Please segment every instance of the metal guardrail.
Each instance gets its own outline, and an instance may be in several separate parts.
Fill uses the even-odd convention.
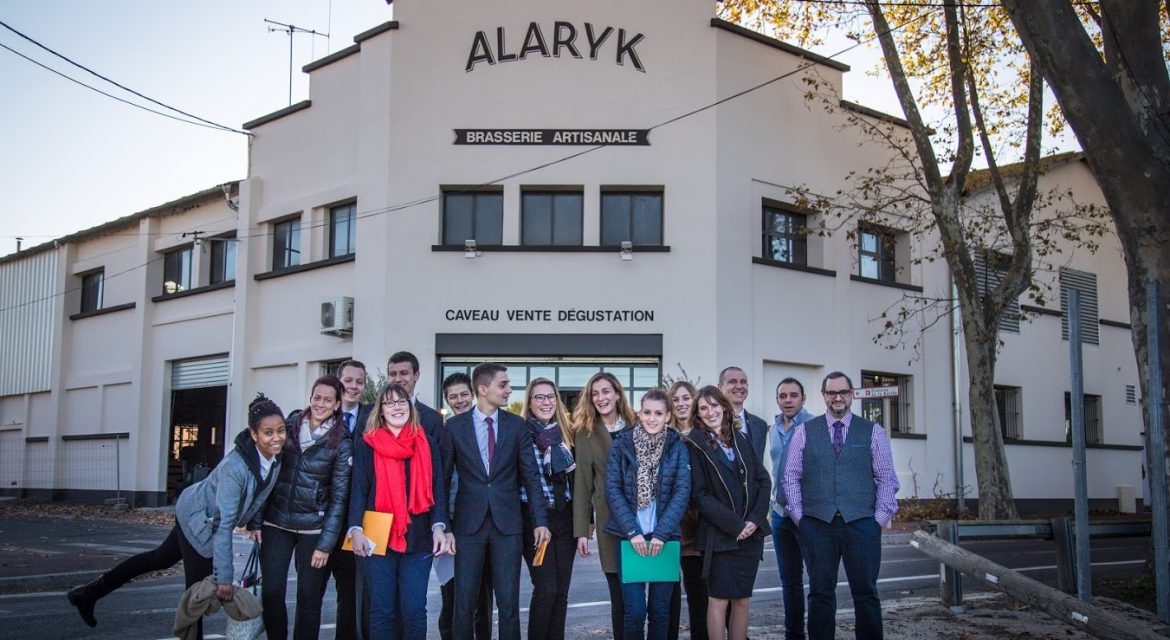
[[[1065,516],[1049,520],[979,521],[930,520],[923,523],[920,529],[956,546],[961,541],[1031,539],[1053,540],[1055,544],[1058,588],[1066,593],[1076,593],[1075,533],[1071,517]],[[1148,519],[1092,521],[1088,526],[1090,538],[1137,537],[1152,535],[1152,522]],[[944,565],[940,583],[940,595],[944,605],[956,612],[963,611],[962,577],[959,571]]]

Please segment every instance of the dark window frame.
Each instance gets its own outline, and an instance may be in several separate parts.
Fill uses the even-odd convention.
[[[599,217],[600,231],[600,245],[605,246],[620,246],[621,241],[629,241],[635,247],[665,246],[665,190],[661,188],[603,188],[600,195],[600,213]],[[635,238],[634,197],[655,196],[658,201],[657,232],[658,237],[656,242],[640,242]],[[616,197],[623,197],[628,198],[626,209],[627,225],[625,240],[619,240],[615,242],[606,242],[606,216],[610,211],[606,205],[607,200]]]
[[[767,260],[784,264],[803,267],[808,266],[808,214],[771,204],[765,203],[762,208],[762,221],[763,231],[762,257]],[[788,230],[781,232],[777,232],[774,225],[770,223],[773,217],[783,217],[788,219]],[[778,240],[788,244],[788,249],[791,259],[787,259],[777,254],[773,242]]]
[[[860,414],[868,420],[882,424],[888,434],[915,434],[911,417],[912,409],[910,395],[913,375],[864,370],[860,372],[858,383],[862,388],[889,386],[897,385],[899,389],[899,396],[892,398],[861,399]],[[875,414],[870,407],[878,406],[878,412],[885,418],[887,402],[895,420],[873,420]],[[892,384],[884,384],[879,379],[884,379]],[[873,381],[868,386],[866,381]]]
[[[186,245],[181,247],[176,247],[164,252],[163,259],[162,295],[172,295],[195,288],[193,265],[194,259],[193,245]],[[176,283],[173,290],[168,290],[168,282]],[[181,260],[182,254],[186,254],[185,265]],[[177,274],[179,279],[171,278]],[[185,284],[181,281],[185,275]],[[180,264],[175,264],[178,259]]]
[[[87,313],[102,310],[104,305],[104,268],[78,275],[81,280],[81,292],[80,309],[79,313]]]
[[[443,190],[442,195],[441,230],[443,244],[450,246],[462,246],[468,239],[476,242],[477,246],[503,246],[503,223],[504,195],[502,189],[470,189],[448,188]],[[470,238],[448,238],[451,226],[448,218],[450,198],[455,196],[466,196],[471,198],[470,221]],[[485,242],[477,236],[479,211],[481,207],[481,201],[488,198],[499,199],[500,218],[498,231],[500,238],[499,242]]]
[[[1104,444],[1103,417],[1102,395],[1085,393],[1083,397],[1084,403],[1085,437],[1087,445]],[[1066,443],[1071,443],[1072,439],[1071,428],[1071,392],[1064,392],[1064,438]]]
[[[211,238],[210,262],[208,273],[208,284],[212,285],[235,280],[238,264],[238,240],[234,234]]]
[[[1022,414],[1022,387],[1007,385],[995,385],[993,386],[1000,423],[1001,436],[1006,440],[1019,440],[1024,438]]]
[[[573,189],[526,189],[521,192],[520,224],[520,246],[550,246],[563,247],[584,246],[584,190]],[[549,224],[549,241],[541,242],[529,237],[529,228],[526,223],[530,220],[529,216],[533,215],[527,206],[529,198],[543,198],[549,198],[548,206]],[[576,197],[578,201],[578,206],[575,212],[575,228],[576,238],[568,242],[558,241],[557,212],[557,200],[562,197]]]
[[[272,271],[278,271],[294,267],[299,265],[301,253],[300,246],[301,220],[299,216],[272,222],[273,236]]]
[[[329,257],[334,258],[346,255],[356,254],[356,228],[357,218],[356,201],[329,207]],[[339,252],[338,242],[342,240],[339,236],[339,226],[345,226],[344,245]],[[344,218],[340,218],[338,214],[344,214]]]
[[[871,225],[863,225],[858,227],[857,236],[858,258],[858,273],[859,277],[880,282],[891,283],[897,282],[897,262],[896,258],[897,232]],[[876,277],[865,273],[866,258],[873,260],[877,266],[877,273]],[[865,238],[868,234],[875,237],[875,249],[871,250],[865,249]]]

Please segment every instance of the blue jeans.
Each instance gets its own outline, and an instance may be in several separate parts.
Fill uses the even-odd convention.
[[[362,572],[365,586],[369,593],[369,640],[389,640],[395,636],[395,630],[400,628],[403,640],[425,640],[427,635],[426,606],[428,581],[433,559],[430,553],[398,553],[388,550],[385,556],[374,555],[367,558],[358,558],[359,567]]]
[[[808,631],[810,640],[830,640],[834,639],[836,608],[836,589],[838,569],[843,562],[854,604],[856,636],[859,640],[881,640],[883,636],[880,604],[876,589],[881,559],[881,529],[874,518],[868,517],[846,523],[838,514],[830,523],[807,516],[801,519],[799,527],[802,546],[807,558],[810,583],[808,614]]]
[[[804,622],[805,606],[803,583],[803,556],[799,538],[799,530],[789,517],[779,515],[774,509],[771,513],[771,525],[774,547],[781,584],[784,612],[785,640],[805,640],[805,626]]]
[[[624,605],[623,640],[667,640],[670,625],[670,604],[672,595],[679,583],[671,582],[652,582],[650,583],[621,583],[622,597]],[[621,575],[619,552],[618,557],[618,576]],[[648,631],[646,623],[649,618]]]

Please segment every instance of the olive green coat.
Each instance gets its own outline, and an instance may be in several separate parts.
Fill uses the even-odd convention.
[[[611,436],[602,422],[598,421],[589,434],[579,433],[575,439],[576,471],[574,475],[573,509],[574,521],[574,538],[589,537],[596,531],[597,545],[603,571],[609,573],[617,573],[617,539],[603,531],[609,518],[609,509],[605,495],[605,482],[606,466],[612,441]]]

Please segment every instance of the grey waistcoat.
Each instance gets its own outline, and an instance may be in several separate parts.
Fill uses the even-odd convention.
[[[871,444],[873,424],[856,415],[852,416],[843,449],[839,457],[834,454],[826,414],[805,422],[806,440],[803,455],[803,472],[801,484],[803,514],[830,523],[839,512],[845,522],[874,517],[876,504],[876,485],[872,468]]]

